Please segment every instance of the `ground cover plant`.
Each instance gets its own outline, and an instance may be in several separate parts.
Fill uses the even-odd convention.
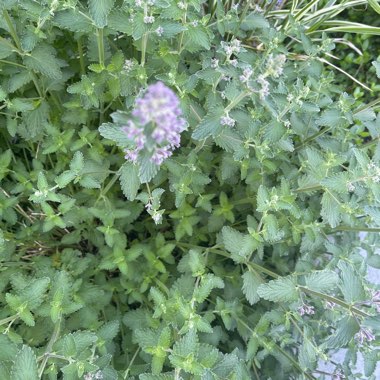
[[[366,280],[367,266],[380,268],[378,246],[380,226],[380,113],[341,88],[328,58],[336,46],[324,12],[335,14],[334,2],[252,2],[177,0],[4,0],[0,2],[0,182],[1,221],[0,250],[0,380],[75,379],[130,379],[153,380],[180,379],[376,379],[376,364],[379,359],[380,289]],[[348,349],[344,363],[333,363],[332,373],[319,370],[319,360],[331,361],[331,353],[340,348]],[[364,357],[364,374],[354,370],[359,351]],[[375,80],[380,77],[380,61],[373,57]],[[360,231],[368,232],[362,241],[357,237]],[[367,1],[376,10],[379,3]]]

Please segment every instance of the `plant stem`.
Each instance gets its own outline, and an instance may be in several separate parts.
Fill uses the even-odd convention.
[[[123,378],[126,379],[129,373],[131,367],[138,354],[140,350],[140,347],[138,347],[133,356],[125,372],[124,371],[124,375]]]
[[[101,193],[98,198],[96,202],[96,204],[98,200],[106,195],[106,194],[111,188],[119,177],[120,175],[120,173],[118,172],[116,172],[110,181]]]
[[[225,109],[225,112],[228,112],[233,108],[244,98],[251,92],[247,91],[244,91],[233,100],[231,102]]]
[[[380,232],[380,228],[372,227],[355,227],[345,226],[341,226],[330,230],[330,232],[345,231],[362,232]]]
[[[18,315],[16,314],[14,315],[0,320],[0,326],[4,324],[6,324],[10,322],[12,322],[18,318]]]
[[[59,318],[57,322],[55,324],[54,330],[46,349],[43,360],[39,368],[38,375],[39,378],[41,379],[50,354],[52,350],[52,348],[54,344],[57,340],[59,336],[60,331],[61,319]]]
[[[370,315],[351,305],[339,299],[329,295],[319,292],[315,291],[303,286],[298,286],[298,289],[308,294],[316,296],[323,299],[334,303],[341,306],[358,315],[362,317],[370,317]]]
[[[6,22],[9,29],[9,33],[10,33],[17,47],[20,51],[21,52],[22,50],[21,43],[16,31],[14,27],[11,19],[7,10],[3,10],[3,16]]]
[[[78,50],[79,56],[80,67],[81,75],[84,75],[86,71],[85,69],[84,54],[83,49],[82,42],[81,38],[78,38],[77,43]]]
[[[102,66],[104,66],[105,57],[104,46],[104,33],[103,28],[98,28],[97,31],[97,40],[98,48],[99,64]]]
[[[308,186],[301,188],[296,189],[293,191],[298,192],[303,192],[319,190],[323,189],[323,187],[321,185],[317,184],[315,185]]]

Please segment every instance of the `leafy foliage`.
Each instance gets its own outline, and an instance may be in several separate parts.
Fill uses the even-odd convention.
[[[327,2],[268,2],[264,9],[248,3],[159,0],[17,1],[0,1],[0,122],[2,137],[0,141],[0,378],[5,380],[64,379],[150,380],[181,379],[329,379],[341,370],[348,379],[357,375],[352,371],[358,351],[365,357],[364,376],[375,379],[380,326],[378,289],[364,278],[368,265],[379,269],[380,193],[380,117],[376,101],[366,105],[341,88],[327,58],[333,56],[334,42],[325,34],[358,26],[329,21],[328,16],[338,14],[357,1],[317,8]],[[132,143],[122,128],[132,119],[135,102],[149,85],[160,80],[178,95],[188,128],[181,135],[181,146],[159,168],[143,159],[136,164],[126,161],[123,152]],[[344,364],[328,375],[319,372],[319,362],[341,347],[348,350]],[[378,57],[371,57],[373,73],[379,74]],[[360,231],[369,232],[362,240],[357,239]],[[359,252],[362,247],[367,250],[366,258]]]

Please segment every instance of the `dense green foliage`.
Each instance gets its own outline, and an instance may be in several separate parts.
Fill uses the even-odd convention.
[[[1,0],[0,5],[0,217],[0,380],[75,379],[207,380],[290,379],[368,378],[376,380],[375,368],[380,356],[380,296],[377,287],[365,279],[367,267],[380,268],[380,256],[376,250],[380,223],[380,115],[340,87],[328,58],[335,53],[327,22],[309,15],[310,7],[303,8],[295,1],[261,9],[257,4],[194,0],[87,0]],[[125,160],[123,150],[131,145],[122,128],[131,118],[131,112],[147,85],[161,81],[178,95],[187,124],[179,149],[159,167],[143,160],[134,163]],[[330,361],[332,351],[347,348],[346,361],[329,374],[318,371],[318,360]],[[365,374],[355,375],[352,369],[359,351],[365,356]],[[373,80],[380,78],[380,61],[373,57]],[[359,231],[369,232],[363,241],[358,239]],[[368,250],[365,258],[359,250]]]

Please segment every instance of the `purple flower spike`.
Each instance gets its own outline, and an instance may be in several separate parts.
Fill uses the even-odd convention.
[[[309,305],[303,304],[302,306],[297,309],[298,313],[302,316],[306,314],[307,315],[311,315],[315,313],[314,307]]]
[[[363,327],[362,326],[357,334],[355,334],[355,339],[361,344],[362,344],[366,341],[370,342],[376,339],[375,338],[375,337],[370,330]]]
[[[134,142],[135,148],[131,150],[126,150],[126,159],[136,162],[140,151],[144,150],[151,152],[150,161],[157,165],[161,165],[163,161],[172,155],[172,151],[180,146],[180,134],[186,129],[186,123],[182,116],[179,99],[173,91],[161,82],[148,86],[144,95],[136,100],[135,107],[131,115],[136,119],[136,124],[130,120],[128,125],[123,128],[129,139]]]

